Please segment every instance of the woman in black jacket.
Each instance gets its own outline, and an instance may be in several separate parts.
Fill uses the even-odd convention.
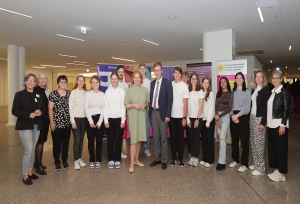
[[[263,175],[265,172],[264,147],[265,149],[265,139],[266,127],[265,129],[267,118],[267,102],[270,96],[271,92],[267,85],[267,81],[265,75],[262,71],[256,71],[253,82],[253,92],[251,97],[252,103],[250,118],[250,138],[252,149],[253,163],[249,168],[253,170],[252,175],[256,176]]]
[[[285,175],[288,171],[287,167],[288,147],[289,118],[289,108],[291,100],[290,92],[281,85],[283,78],[283,73],[279,70],[275,70],[272,74],[272,84],[274,85],[274,89],[271,91],[271,95],[268,101],[267,110],[267,116],[268,138],[268,145],[269,167],[277,169],[273,172],[267,176],[273,181],[285,181]]]
[[[23,144],[25,151],[23,159],[23,183],[27,185],[32,185],[32,179],[38,179],[39,177],[32,173],[32,169],[33,163],[35,146],[39,137],[40,129],[42,129],[43,125],[41,117],[45,112],[42,99],[39,93],[34,91],[34,87],[36,86],[36,78],[35,74],[30,73],[24,77],[24,83],[25,89],[16,93],[14,98],[12,110],[12,114],[17,117],[17,120],[15,129],[19,131],[19,134]]]

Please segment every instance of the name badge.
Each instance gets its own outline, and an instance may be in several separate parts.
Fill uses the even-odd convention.
[[[39,98],[40,97],[39,94],[36,94],[36,97]]]
[[[35,102],[38,102],[36,98],[35,97]]]

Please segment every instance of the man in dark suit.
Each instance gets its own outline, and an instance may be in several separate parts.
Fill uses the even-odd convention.
[[[153,130],[154,146],[154,152],[155,160],[148,166],[152,167],[162,163],[162,168],[164,171],[167,167],[168,153],[168,145],[167,140],[168,142],[167,134],[168,122],[170,121],[171,113],[173,98],[173,90],[172,86],[171,81],[162,77],[163,70],[162,69],[162,65],[160,62],[156,62],[153,67],[154,72],[156,79],[151,82],[150,93],[150,102],[149,115],[151,119],[151,122]]]

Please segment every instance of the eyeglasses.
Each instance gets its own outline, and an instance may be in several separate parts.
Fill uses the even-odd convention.
[[[272,80],[280,80],[280,78],[272,78]]]
[[[67,84],[67,82],[65,81],[59,81],[60,84]]]
[[[33,80],[27,80],[28,83],[35,83],[37,81]]]
[[[163,70],[161,70],[154,70],[154,72],[159,72]]]

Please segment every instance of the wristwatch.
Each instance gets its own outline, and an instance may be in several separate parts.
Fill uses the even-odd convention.
[[[183,119],[186,119],[186,117],[183,117]]]

